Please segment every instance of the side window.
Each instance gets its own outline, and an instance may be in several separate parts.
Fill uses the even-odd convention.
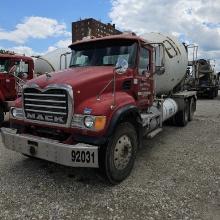
[[[24,73],[28,74],[28,70],[29,66],[28,62],[25,62],[21,60],[22,61],[17,61],[15,62],[16,68],[16,74],[18,74],[22,72],[23,73]]]
[[[28,62],[25,62],[23,65],[23,72],[28,74],[28,65],[29,67]]]
[[[166,49],[165,49],[164,45],[160,44],[155,44],[154,49],[154,54],[153,59],[154,59],[153,61],[155,65],[155,73],[159,75],[164,74],[165,71],[164,66],[165,65],[164,60],[164,55],[165,55],[164,53]]]
[[[163,46],[159,44],[160,45],[155,46],[154,61],[156,67],[159,67],[164,66],[164,48]]]
[[[145,71],[149,71],[150,66],[149,59],[149,50],[146,50],[148,49],[142,47],[140,51],[139,66],[139,75],[143,75]]]

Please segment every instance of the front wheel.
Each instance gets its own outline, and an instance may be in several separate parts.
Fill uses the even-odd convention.
[[[136,156],[137,148],[138,145],[137,140],[137,134],[132,124],[128,122],[124,122],[126,123],[119,124],[113,136],[107,145],[107,146],[103,147],[102,151],[100,156],[103,157],[99,159],[103,162],[100,165],[103,172],[104,170],[104,172],[105,177],[109,180],[110,183],[115,184],[116,184],[124,180],[130,174],[133,167]]]

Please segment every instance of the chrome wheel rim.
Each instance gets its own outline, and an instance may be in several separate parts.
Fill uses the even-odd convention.
[[[132,153],[132,146],[131,139],[126,135],[122,135],[117,141],[114,150],[114,155],[113,160],[114,158],[114,164],[117,170],[123,170],[128,164],[130,160]]]

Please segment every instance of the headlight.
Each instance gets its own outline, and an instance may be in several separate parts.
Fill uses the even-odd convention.
[[[15,117],[16,117],[17,110],[15,109],[17,108],[12,108],[11,111],[12,116]]]
[[[99,116],[87,115],[75,114],[72,119],[71,127],[74,127],[83,129],[87,129],[97,131],[103,130],[105,126],[106,122],[106,116]]]
[[[19,119],[23,119],[24,115],[23,117],[23,109],[21,108],[16,108],[12,107],[10,111],[11,112],[11,116],[14,118]]]
[[[91,116],[86,116],[84,119],[84,125],[88,128],[92,128],[94,126],[95,118]]]

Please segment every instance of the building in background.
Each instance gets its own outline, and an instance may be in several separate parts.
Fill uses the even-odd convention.
[[[72,42],[83,39],[85,37],[101,37],[110,35],[114,35],[121,34],[121,33],[119,30],[115,29],[115,25],[113,24],[114,25],[109,24],[111,23],[105,24],[92,18],[88,18],[88,19],[81,20],[74,22],[72,22]]]

